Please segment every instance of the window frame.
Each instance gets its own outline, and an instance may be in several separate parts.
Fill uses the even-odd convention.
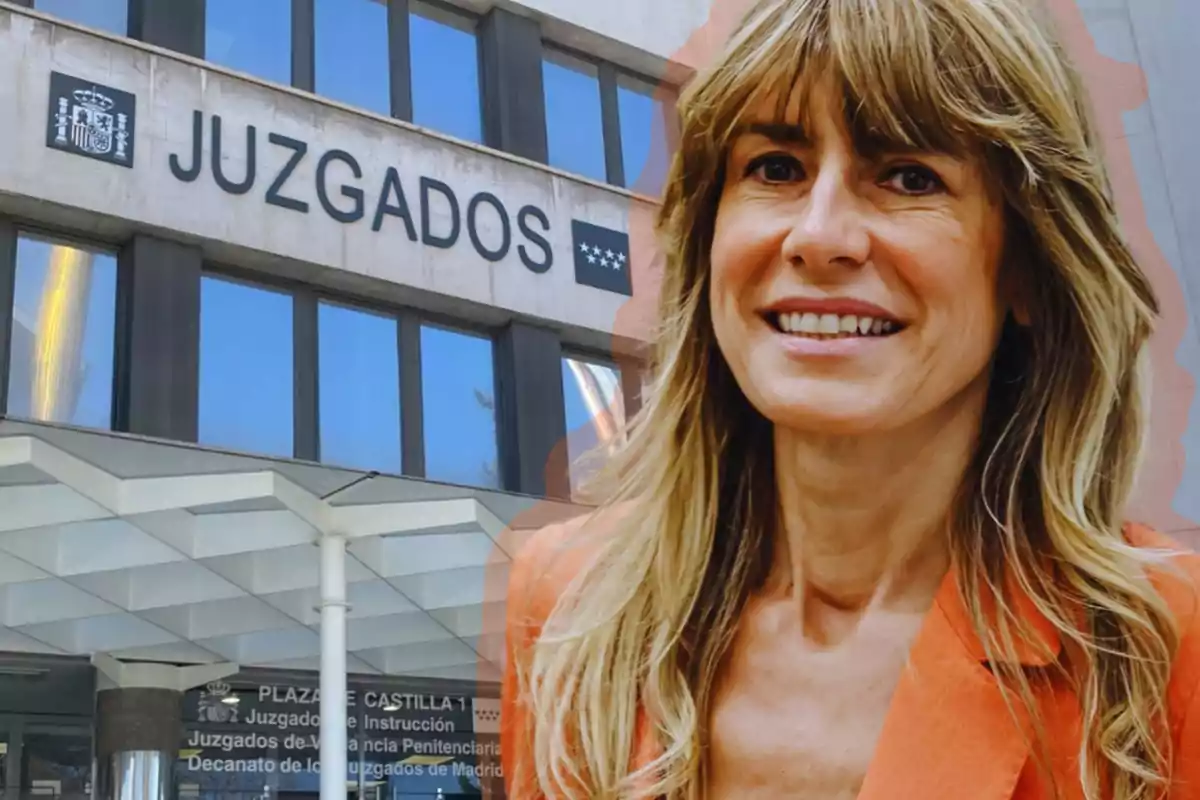
[[[301,441],[299,423],[301,418],[300,395],[300,369],[297,345],[297,335],[300,331],[299,310],[297,299],[304,286],[300,282],[245,268],[212,261],[206,258],[201,265],[197,315],[198,332],[197,343],[198,351],[203,349],[203,282],[206,276],[256,289],[285,295],[292,299],[292,315],[293,403],[292,411],[293,421],[292,456],[274,456],[302,460],[309,460],[298,454]],[[200,441],[199,430],[201,372],[200,352],[197,352],[196,408],[197,412],[197,443],[202,446],[213,447]]]
[[[616,128],[616,139],[613,135],[613,126],[620,123],[616,107],[616,87],[612,64],[573,47],[543,38],[542,43],[542,62],[553,61],[554,55],[585,65],[595,70],[598,83],[600,107],[602,147],[605,170],[605,183],[623,187],[623,167],[620,149],[619,127]],[[549,163],[549,113],[545,113],[545,122],[547,138],[547,163]],[[545,86],[543,85],[543,103],[545,103]],[[590,176],[580,176],[590,180],[596,180]],[[567,63],[566,68],[572,68]]]
[[[125,5],[126,23],[124,31],[118,32],[97,28],[68,17],[64,17],[37,7],[38,0],[14,0],[16,5],[59,20],[91,30],[100,30],[108,34],[127,38],[131,38],[131,32],[136,0],[119,0],[118,5]]]
[[[499,405],[500,365],[497,359],[497,329],[492,326],[362,295],[320,286],[254,269],[206,259],[201,274],[286,294],[292,298],[293,420],[293,459],[320,464],[320,425],[319,304],[324,302],[394,320],[397,324],[397,343],[400,390],[401,476],[426,479],[425,440],[420,331],[427,325],[488,340],[492,347],[493,391]],[[496,450],[500,464],[504,456],[504,441],[500,433],[501,418],[497,412]]]
[[[630,422],[638,409],[631,405],[631,400],[639,398],[631,397],[630,371],[635,365],[633,361],[627,361],[613,354],[605,354],[597,349],[574,346],[564,342],[560,356],[560,375],[567,359],[611,369],[617,372],[624,427],[627,433]],[[567,422],[566,435],[568,440],[565,444],[568,456],[567,473],[568,483],[574,496],[575,479],[570,473],[575,464],[570,457],[570,447],[569,440],[573,430]],[[564,420],[566,420],[566,389],[564,385]],[[636,372],[640,375],[640,361]]]
[[[406,6],[410,15],[414,14],[425,17],[462,30],[469,30],[473,34],[478,42],[480,23],[479,16],[443,0],[398,0],[401,5]],[[423,14],[417,9],[421,7],[428,9],[431,13]],[[397,0],[389,0],[394,4]]]
[[[607,184],[632,191],[626,169],[620,125],[619,90],[622,80],[638,82],[668,95],[677,101],[681,87],[667,81],[654,79],[645,74],[547,38],[542,38],[543,59],[548,59],[550,53],[558,53],[572,60],[588,64],[597,70],[600,93],[602,130]],[[673,139],[673,131],[667,129],[668,145]]]
[[[650,100],[658,101],[660,93],[671,99],[671,108],[675,109],[682,87],[664,80],[654,80],[639,72],[614,65],[610,90],[612,107],[612,135],[614,139],[614,146],[621,154],[620,186],[632,191],[634,188],[627,172],[620,120],[619,102],[619,92],[623,81],[640,83],[651,89]],[[669,115],[664,121],[664,131],[669,156],[678,133],[674,117]],[[632,87],[626,87],[631,91],[638,91]]]
[[[425,467],[425,434],[423,404],[423,373],[421,369],[420,335],[422,327],[430,327],[453,333],[484,339],[491,343],[492,389],[496,456],[499,484],[491,489],[509,491],[505,477],[506,438],[501,429],[505,421],[502,411],[504,402],[502,396],[504,382],[501,375],[502,365],[500,361],[497,331],[486,326],[448,317],[444,315],[426,315],[415,316],[415,337],[416,341],[415,350],[416,373],[419,377],[415,389],[420,409],[418,413],[422,423],[419,441],[421,452],[422,478],[427,479]]]
[[[314,9],[314,0],[291,0],[289,40],[290,46],[290,79],[287,85],[312,92],[312,80],[315,55],[313,51]],[[204,44],[204,52],[200,55],[203,61],[231,70],[236,69],[210,59],[208,53],[209,7],[206,1],[197,21],[204,31],[201,40]],[[237,72],[250,75],[257,80],[273,83],[277,83],[269,78],[236,70]]]
[[[453,5],[445,0],[388,0],[390,4],[402,6],[406,14],[405,25],[405,39],[403,43],[403,77],[406,83],[408,102],[406,116],[397,115],[395,107],[392,114],[405,121],[415,123],[415,112],[412,101],[415,82],[411,49],[411,17],[416,15],[472,34],[475,44],[477,92],[477,111],[480,129],[480,137],[477,144],[483,145],[485,137],[484,112],[485,101],[484,58],[481,33],[482,20],[480,16]],[[431,13],[423,14],[418,9],[423,7]]]
[[[576,345],[563,341],[561,358],[571,358],[613,368],[618,370],[626,420],[627,425],[638,412],[643,404],[642,390],[643,378],[648,372],[648,363],[646,357],[632,353],[607,352],[597,348]]]
[[[357,106],[320,93],[316,88],[317,74],[317,52],[316,3],[322,0],[293,0],[292,15],[293,24],[292,37],[293,61],[292,87],[304,90],[329,101],[343,104],[365,113],[380,113],[370,109]],[[387,25],[384,33],[386,53],[386,67],[384,75],[388,81],[389,114],[395,118],[397,93],[395,83],[399,80],[406,80],[409,76],[407,70],[397,71],[397,64],[393,55],[395,44],[393,37],[394,22],[392,18],[394,8],[408,5],[409,0],[367,0],[382,6],[387,20]]]
[[[567,359],[592,363],[596,366],[616,369],[620,387],[620,400],[624,412],[626,426],[635,413],[640,402],[631,405],[631,398],[639,402],[641,397],[637,395],[637,386],[644,368],[642,361],[633,356],[626,356],[610,353],[603,353],[599,349],[579,347],[564,342],[559,361]]]
[[[482,131],[484,100],[483,61],[480,38],[481,17],[442,0],[371,0],[385,5],[388,22],[387,38],[390,117],[410,123],[414,121],[413,97],[414,77],[411,53],[411,16],[417,15],[470,32],[475,41],[478,76],[478,112]],[[292,0],[292,65],[291,86],[324,98],[316,90],[316,57],[315,0]],[[375,113],[367,109],[358,109],[364,113]]]
[[[47,241],[111,256],[116,263],[116,281],[113,335],[113,366],[110,378],[110,409],[108,431],[116,431],[118,422],[121,418],[121,405],[124,400],[119,390],[120,384],[122,332],[127,326],[128,317],[126,297],[127,291],[121,278],[121,258],[124,245],[114,237],[82,235],[76,230],[15,217],[0,216],[0,419],[10,418],[8,406],[13,325],[15,318],[15,288],[18,248],[22,237]],[[30,419],[29,422],[66,427],[76,427],[68,423]]]
[[[405,427],[413,410],[409,407],[410,399],[404,396],[412,381],[405,378],[406,366],[404,362],[408,337],[405,331],[405,322],[411,315],[351,299],[344,296],[306,286],[296,296],[295,320],[298,311],[303,310],[304,318],[294,331],[294,363],[299,364],[298,354],[303,354],[307,360],[310,347],[312,370],[301,373],[312,382],[304,387],[312,393],[312,421],[304,418],[304,430],[296,433],[313,436],[311,447],[316,457],[309,459],[327,466],[376,471],[365,468],[328,463],[321,459],[320,371],[320,308],[322,304],[391,321],[396,324],[396,338],[393,343],[397,358],[398,418],[400,466],[400,475],[410,475],[410,459],[417,454],[410,454],[407,449],[410,445]],[[294,382],[299,386],[299,368]],[[420,420],[421,411],[417,407],[416,414]]]

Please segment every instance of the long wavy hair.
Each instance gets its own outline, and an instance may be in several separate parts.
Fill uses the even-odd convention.
[[[1008,229],[1006,276],[1017,281],[1031,324],[1006,323],[996,352],[978,449],[949,520],[953,564],[963,598],[1006,694],[1037,715],[1034,679],[1018,666],[1017,642],[1032,640],[1014,611],[1013,592],[1023,592],[1059,632],[1064,645],[1061,678],[1072,682],[1082,708],[1081,779],[1088,800],[1149,800],[1170,781],[1164,698],[1178,637],[1170,613],[1148,577],[1157,555],[1132,548],[1123,537],[1123,515],[1138,465],[1147,407],[1143,363],[1158,305],[1151,286],[1122,237],[1087,93],[1044,9],[1029,0],[762,0],[753,6],[715,64],[692,80],[678,103],[679,135],[658,222],[666,258],[652,389],[609,473],[606,500],[624,509],[597,539],[595,554],[561,598],[517,672],[530,713],[531,771],[544,795],[556,798],[702,798],[707,731],[714,686],[745,604],[767,574],[777,511],[771,424],[746,401],[718,348],[709,311],[710,251],[729,146],[746,114],[773,98],[786,100],[832,78],[841,87],[849,129],[922,150],[977,156],[1005,198]],[[629,764],[641,707],[649,713],[662,746],[661,758],[634,774]]]

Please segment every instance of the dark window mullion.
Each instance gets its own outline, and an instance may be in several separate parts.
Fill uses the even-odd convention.
[[[131,412],[131,399],[134,311],[133,282],[135,268],[134,253],[135,242],[131,240],[118,254],[117,267],[114,358],[111,424],[114,431],[130,432]]]
[[[426,473],[423,403],[421,345],[421,320],[412,314],[404,313],[399,317],[398,332],[400,396],[402,472],[405,476],[424,477]]]
[[[391,109],[391,114],[394,118],[409,121],[413,120],[411,48],[410,43],[410,0],[388,0],[388,24],[389,78]]]
[[[617,75],[615,67],[611,63],[603,62],[599,65],[599,80],[607,181],[615,186],[626,186],[626,178],[622,152]]]
[[[292,0],[292,17],[291,38],[292,42],[291,79],[293,87],[310,92],[315,91],[315,0]]]
[[[0,415],[7,413],[9,374],[11,363],[11,344],[13,315],[15,298],[16,244],[17,237],[15,226],[5,220],[0,220]]]
[[[482,32],[482,18],[478,17],[473,20],[472,30],[475,41],[475,45],[477,85],[477,109],[479,116],[479,141],[486,144],[489,107],[487,76],[485,74],[488,56],[484,36]]]
[[[494,402],[497,436],[497,461],[499,484],[501,490],[519,492],[521,488],[521,470],[519,436],[516,427],[518,421],[516,409],[517,379],[514,361],[510,354],[512,350],[511,337],[506,330],[493,341],[493,380]]]
[[[318,301],[312,291],[298,290],[293,296],[293,409],[294,419],[293,440],[294,458],[311,461],[320,461],[319,358]]]
[[[639,412],[642,403],[641,392],[641,383],[643,366],[637,358],[630,356],[617,357],[616,365],[619,372],[620,384],[626,424]]]

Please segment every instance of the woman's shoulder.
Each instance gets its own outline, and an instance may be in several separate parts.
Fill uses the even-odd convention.
[[[1200,554],[1184,546],[1179,541],[1145,526],[1131,524],[1126,527],[1127,540],[1136,547],[1156,550],[1164,555],[1163,564],[1150,575],[1152,581],[1174,616],[1180,636],[1178,653],[1172,668],[1167,700],[1177,741],[1189,747],[1200,747]]]
[[[1144,525],[1130,524],[1125,528],[1127,541],[1137,548],[1156,551],[1162,555],[1161,565],[1152,571],[1151,579],[1175,615],[1182,635],[1200,635],[1200,553],[1186,547],[1180,541]]]
[[[518,619],[540,625],[549,616],[559,598],[589,561],[597,555],[607,537],[630,511],[630,505],[626,503],[587,512],[567,520],[547,525],[531,533],[520,546],[512,558],[507,601],[510,621]]]

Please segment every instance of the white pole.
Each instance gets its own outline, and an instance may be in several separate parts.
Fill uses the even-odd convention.
[[[343,536],[325,535],[320,538],[320,722],[319,733],[320,755],[320,800],[346,800],[347,755],[346,578],[345,572],[346,542]]]

